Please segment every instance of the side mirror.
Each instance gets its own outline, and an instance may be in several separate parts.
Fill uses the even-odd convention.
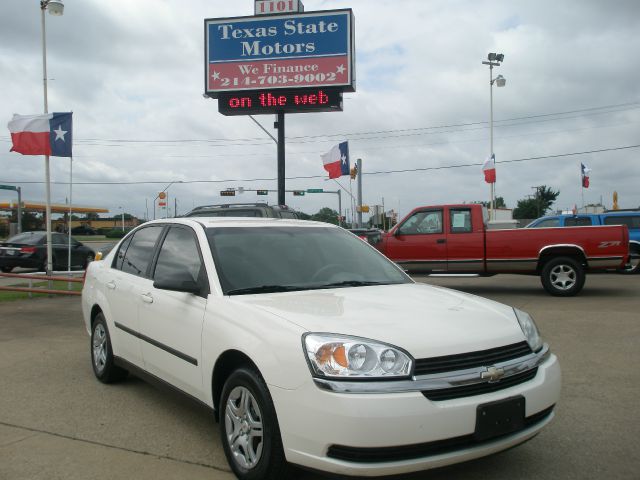
[[[186,272],[178,272],[172,275],[164,277],[156,278],[153,284],[154,288],[165,290],[175,291],[196,294],[201,294],[202,287]]]

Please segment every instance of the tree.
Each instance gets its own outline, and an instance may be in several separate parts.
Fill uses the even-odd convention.
[[[518,201],[517,206],[513,212],[513,217],[516,219],[531,219],[540,217],[545,215],[557,198],[561,192],[555,191],[548,187],[543,185],[536,188],[536,195],[530,198],[526,198]]]
[[[85,214],[85,219],[90,221],[93,220],[99,220],[99,216],[98,213],[94,212],[89,212]]]
[[[22,213],[22,231],[32,231],[41,230],[45,228],[44,223],[44,217],[32,212],[24,211]],[[11,223],[17,223],[17,211],[14,210],[11,215]]]
[[[321,208],[317,213],[311,216],[310,220],[323,222],[332,224],[337,225],[338,223],[338,212],[328,207]]]

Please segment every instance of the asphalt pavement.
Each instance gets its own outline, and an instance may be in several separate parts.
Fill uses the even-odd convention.
[[[42,298],[0,303],[0,480],[160,479],[225,480],[234,478],[225,460],[219,438],[219,430],[210,412],[178,395],[159,390],[135,378],[116,385],[103,385],[94,379],[89,360],[89,340],[82,323],[79,298]],[[561,363],[563,371],[563,389],[555,421],[533,440],[507,452],[452,467],[400,477],[407,480],[638,479],[640,470],[640,415],[637,405],[640,394],[640,348],[640,276],[589,275],[584,291],[575,298],[558,298],[547,296],[536,277],[501,275],[489,278],[459,278],[425,277],[417,280],[458,289],[507,303],[531,312]],[[303,480],[326,478],[315,473],[298,471],[294,477]]]

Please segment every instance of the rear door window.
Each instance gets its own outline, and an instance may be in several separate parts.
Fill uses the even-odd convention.
[[[450,209],[450,233],[468,233],[472,232],[471,209]]]
[[[626,225],[630,229],[640,229],[640,215],[631,215],[627,216],[619,215],[605,217],[604,222],[605,225]]]
[[[564,224],[569,227],[574,226],[590,226],[592,225],[592,221],[591,217],[567,217],[569,218],[565,218]]]

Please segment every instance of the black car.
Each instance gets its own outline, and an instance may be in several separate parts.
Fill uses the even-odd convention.
[[[218,217],[222,216],[227,217],[258,217],[277,218],[302,219],[300,212],[290,209],[285,205],[269,205],[265,203],[235,203],[231,204],[223,204],[199,206],[183,216],[188,217]]]
[[[9,273],[14,267],[35,268],[41,271],[46,271],[46,231],[34,231],[21,233],[10,238],[4,242],[0,243],[0,268],[1,272]],[[67,270],[68,264],[68,236],[53,232],[52,236],[53,270]],[[71,237],[71,268],[84,269],[95,257],[95,251]]]
[[[97,235],[98,233],[96,230],[91,227],[84,225],[80,225],[82,226],[75,227],[71,229],[71,233],[74,235]]]

